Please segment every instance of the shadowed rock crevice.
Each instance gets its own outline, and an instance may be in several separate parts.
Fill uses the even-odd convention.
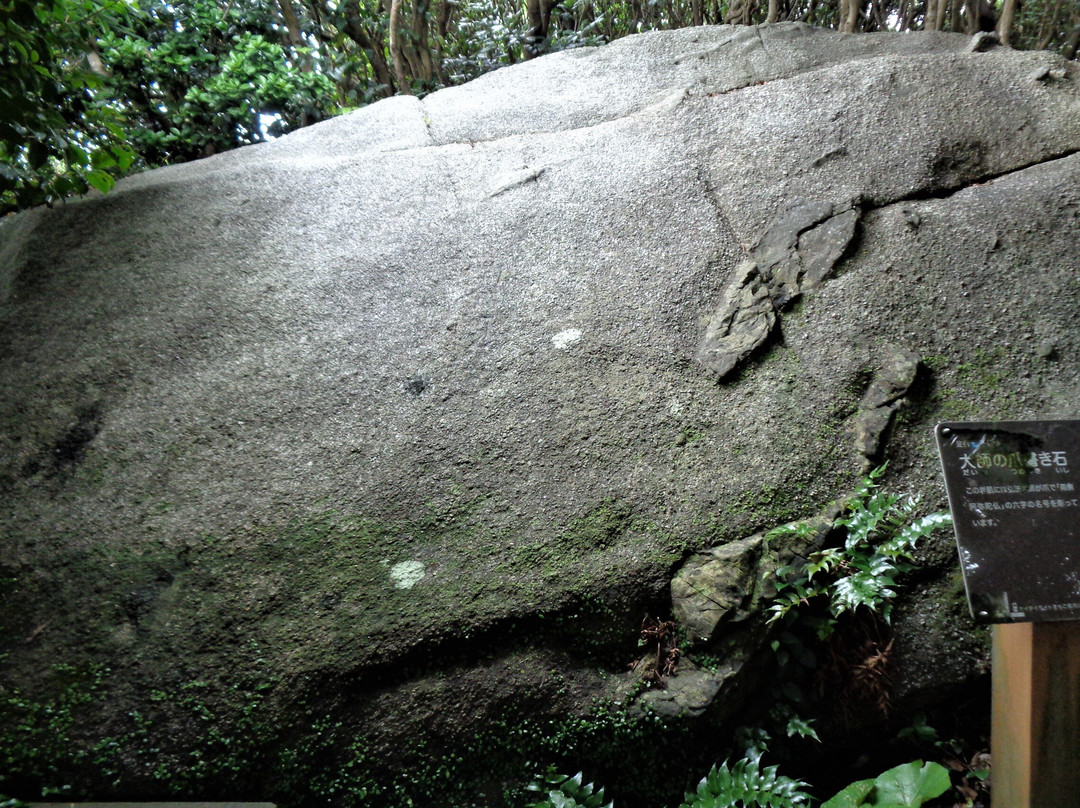
[[[101,406],[97,403],[79,407],[74,416],[74,422],[55,441],[48,449],[23,463],[21,470],[21,477],[31,477],[43,472],[50,477],[70,471],[82,461],[90,444],[101,430]]]
[[[714,671],[691,667],[666,681],[665,691],[647,693],[642,702],[662,714],[698,716],[719,711],[724,718],[737,708],[738,702],[719,704],[744,679],[753,675],[758,657],[745,649],[765,647],[772,632],[765,610],[770,597],[775,595],[776,570],[823,547],[832,531],[832,525],[841,509],[834,502],[817,515],[799,523],[808,526],[804,536],[769,540],[761,533],[692,555],[682,565],[671,580],[672,614],[685,633],[687,648],[715,652],[724,660]]]
[[[923,189],[910,193],[899,199],[877,199],[869,195],[863,199],[865,212],[881,210],[897,204],[914,203],[933,200],[946,200],[974,187],[985,185],[1034,168],[1070,158],[1080,153],[1080,149],[1069,148],[1020,165],[1014,166],[1002,171],[975,175],[967,174],[954,183],[936,182]],[[950,164],[953,169],[965,163],[962,161]]]

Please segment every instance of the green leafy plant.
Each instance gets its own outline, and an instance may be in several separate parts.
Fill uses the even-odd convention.
[[[104,29],[125,29],[130,16],[130,6],[122,0],[50,0],[6,0],[0,3],[0,62],[4,67],[4,78],[0,86],[0,215],[22,208],[52,202],[72,194],[84,193],[92,187],[105,193],[114,185],[115,175],[124,173],[136,156],[126,142],[121,117],[100,92],[104,80],[91,59],[96,55],[91,44]]]
[[[585,783],[582,771],[571,777],[556,773],[555,767],[549,767],[545,773],[537,778],[527,787],[529,791],[542,793],[544,797],[540,801],[530,804],[527,808],[612,808],[614,801],[604,802],[604,788],[596,789],[593,783]]]
[[[761,768],[761,751],[751,748],[746,756],[729,767],[727,762],[713,766],[709,773],[700,781],[695,792],[687,793],[682,808],[793,808],[809,805],[810,795],[802,790],[808,784],[779,774],[777,765]]]
[[[271,138],[337,112],[334,83],[324,69],[314,69],[314,54],[306,47],[286,47],[280,42],[274,8],[251,3],[218,3],[211,0],[171,3],[160,0],[144,0],[130,15],[131,23],[126,30],[106,31],[96,42],[109,73],[104,86],[125,118],[129,141],[145,165],[152,166],[185,161]]]
[[[64,779],[72,769],[84,764],[90,753],[73,739],[72,732],[78,711],[97,697],[108,670],[98,665],[85,669],[64,664],[54,664],[48,680],[51,692],[46,697],[34,698],[0,682],[0,786],[7,791],[22,790],[29,794],[35,792],[43,796],[67,795],[69,789]]]
[[[933,762],[924,763],[918,760],[892,768],[873,779],[857,781],[849,785],[823,804],[820,808],[855,808],[860,805],[875,808],[918,808],[928,801],[941,795],[950,788],[951,782],[948,771],[944,766]]]
[[[843,544],[818,549],[799,562],[782,567],[775,572],[777,593],[768,609],[771,624],[781,624],[772,641],[779,671],[773,690],[774,703],[789,707],[789,718],[807,710],[811,692],[833,694],[832,702],[848,717],[869,706],[887,715],[892,644],[890,621],[899,576],[913,568],[918,543],[937,529],[952,524],[948,513],[917,516],[919,498],[880,491],[878,484],[886,469],[882,466],[870,472],[855,489],[831,528],[844,534]],[[767,541],[797,538],[796,544],[807,546],[821,525],[806,521],[784,525],[766,534]],[[796,722],[786,734],[813,738],[812,729]],[[778,730],[783,722],[774,721]]]
[[[843,547],[826,548],[811,554],[805,564],[784,566],[777,570],[777,596],[770,608],[770,622],[775,622],[814,599],[826,600],[832,620],[847,612],[854,612],[862,606],[880,614],[887,624],[890,620],[897,576],[911,569],[917,543],[935,530],[951,525],[951,515],[941,512],[913,518],[920,502],[917,496],[891,494],[878,490],[877,480],[886,472],[884,464],[863,479],[846,505],[845,512],[834,522],[834,527],[846,529],[847,534]],[[793,524],[780,527],[766,534],[766,540],[793,535],[802,536],[806,529],[804,525]],[[827,620],[819,629],[823,638],[829,634],[835,624]]]

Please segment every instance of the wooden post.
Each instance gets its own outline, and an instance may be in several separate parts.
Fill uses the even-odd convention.
[[[1080,621],[1000,624],[993,627],[992,724],[992,794],[994,805],[1011,808],[1080,808]]]

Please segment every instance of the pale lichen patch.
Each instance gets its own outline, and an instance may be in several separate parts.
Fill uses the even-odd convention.
[[[571,328],[559,332],[552,337],[552,342],[556,348],[565,349],[581,340],[583,332],[579,329]]]
[[[389,571],[390,578],[393,584],[396,589],[410,589],[424,577],[426,572],[424,564],[418,561],[413,560],[398,563],[392,566]]]

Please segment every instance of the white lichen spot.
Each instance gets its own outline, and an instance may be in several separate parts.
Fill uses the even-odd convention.
[[[565,349],[577,342],[582,338],[582,332],[580,329],[572,328],[561,331],[551,338],[555,347],[561,349]]]
[[[400,589],[410,589],[424,577],[425,573],[425,567],[421,562],[415,561],[406,561],[395,564],[389,571],[390,578],[395,588]]]
[[[667,406],[667,410],[670,415],[674,417],[677,417],[681,415],[683,411],[683,404],[676,398],[672,398],[668,400]]]

